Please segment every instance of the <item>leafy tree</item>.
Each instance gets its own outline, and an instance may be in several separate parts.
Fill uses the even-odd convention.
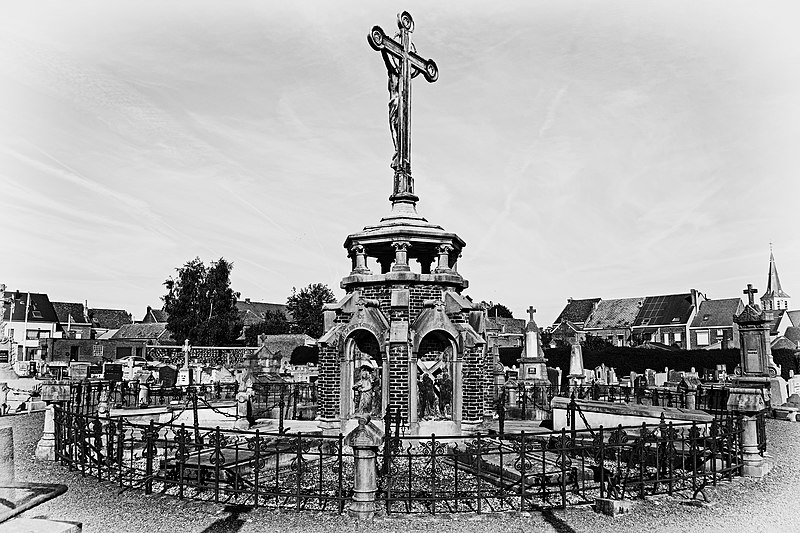
[[[498,303],[482,301],[481,304],[486,311],[488,317],[492,317],[513,318],[513,314],[511,310],[501,303]]]
[[[287,307],[293,317],[295,330],[300,333],[304,333],[316,339],[323,335],[323,304],[335,302],[336,298],[330,288],[324,284],[318,283],[309,285],[298,292],[296,288],[292,288],[292,293],[287,299]]]
[[[246,343],[249,347],[258,345],[258,337],[263,334],[272,335],[291,333],[291,325],[284,312],[279,311],[266,311],[263,322],[255,324],[247,328],[245,334]]]
[[[192,345],[223,346],[232,344],[241,335],[242,325],[236,305],[239,294],[230,288],[230,273],[234,265],[222,258],[207,268],[198,256],[177,270],[177,278],[170,277],[164,283],[168,293],[161,298],[164,302],[164,310],[168,313],[167,328],[177,343],[187,338]]]

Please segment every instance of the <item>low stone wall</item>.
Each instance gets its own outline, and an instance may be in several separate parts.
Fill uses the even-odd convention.
[[[644,423],[650,425],[659,423],[663,414],[665,421],[707,423],[712,421],[713,416],[703,411],[666,407],[647,406],[634,404],[620,403],[613,403],[589,400],[574,400],[584,416],[576,415],[575,426],[577,430],[587,429],[586,422],[593,428],[602,427],[635,426]],[[568,417],[569,406],[571,399],[564,397],[554,397],[551,402],[553,413],[553,429],[558,430],[563,428],[570,429],[570,425],[567,421]]]

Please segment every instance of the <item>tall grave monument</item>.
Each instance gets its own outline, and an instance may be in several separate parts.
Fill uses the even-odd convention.
[[[410,434],[465,434],[480,429],[485,414],[491,412],[491,377],[486,353],[485,312],[461,294],[469,283],[457,272],[457,262],[465,243],[460,237],[425,219],[416,212],[417,197],[411,172],[410,127],[411,81],[421,74],[429,83],[438,80],[438,69],[434,61],[419,56],[410,40],[415,22],[406,11],[397,16],[398,33],[392,39],[377,25],[368,34],[369,45],[380,53],[387,70],[389,95],[389,126],[395,150],[391,161],[393,180],[390,212],[378,222],[346,237],[344,244],[351,262],[351,272],[340,282],[347,295],[342,300],[324,307],[324,335],[320,338],[319,419],[322,430],[336,433],[355,427],[357,416],[383,417],[389,408],[402,419],[402,424]]]

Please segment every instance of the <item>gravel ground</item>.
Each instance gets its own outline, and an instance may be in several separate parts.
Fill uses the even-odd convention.
[[[526,514],[389,517],[377,517],[371,528],[389,532],[441,531],[444,527],[451,533],[472,531],[491,532],[553,531],[564,533],[578,531],[594,532],[611,527],[616,531],[724,531],[728,532],[777,531],[797,531],[797,504],[800,500],[800,423],[769,420],[767,426],[769,451],[777,463],[771,473],[762,480],[740,478],[707,491],[712,503],[706,507],[697,507],[684,504],[682,498],[661,496],[637,502],[632,514],[612,518],[596,514],[587,506]],[[104,532],[131,533],[180,531],[190,533],[293,531],[309,532],[362,531],[364,527],[349,517],[315,513],[298,514],[260,509],[244,510],[156,495],[146,496],[140,491],[130,490],[118,495],[118,487],[67,470],[59,465],[34,461],[33,452],[43,426],[43,412],[0,419],[2,425],[10,424],[14,429],[17,480],[66,484],[70,488],[66,494],[27,512],[23,516],[83,522],[86,533]]]

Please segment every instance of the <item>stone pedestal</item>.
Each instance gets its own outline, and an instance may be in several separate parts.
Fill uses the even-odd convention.
[[[36,459],[46,461],[56,461],[55,448],[55,437],[54,404],[49,403],[45,411],[45,415],[43,433],[41,438],[38,442],[36,447],[35,454]]]
[[[370,421],[369,415],[358,418],[358,426],[345,437],[345,444],[353,447],[354,461],[354,479],[353,496],[349,511],[350,515],[360,520],[369,520],[373,518],[375,513],[375,498],[377,491],[377,451],[383,441],[384,433],[380,428]]]
[[[234,428],[240,430],[246,430],[250,429],[250,422],[247,418],[247,407],[250,400],[250,395],[246,392],[239,392],[236,394],[237,408],[237,413],[236,411],[237,418],[234,424]]]
[[[769,400],[769,389],[754,387],[740,387],[731,387],[727,406],[729,411],[734,411],[742,415],[743,432],[742,439],[742,447],[743,467],[742,472],[744,476],[761,478],[770,471],[774,463],[769,454],[760,452],[758,446],[757,415],[767,408]],[[738,383],[753,381],[752,377],[750,380],[737,379]]]

